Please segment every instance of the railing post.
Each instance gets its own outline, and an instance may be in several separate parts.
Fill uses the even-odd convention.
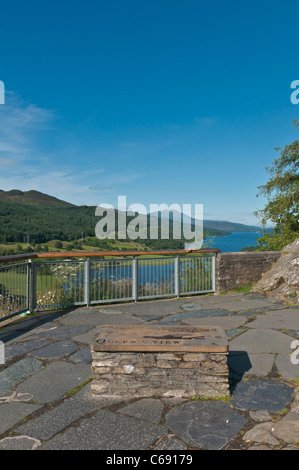
[[[84,262],[84,302],[88,307],[90,304],[90,260],[88,257]]]
[[[175,293],[176,297],[179,297],[180,295],[180,258],[178,254],[175,259]]]
[[[36,290],[36,266],[32,259],[29,259],[27,267],[27,301],[28,313],[33,313],[33,312],[37,305]]]
[[[216,290],[216,253],[214,253],[212,257],[212,289],[214,293]]]
[[[132,295],[135,302],[138,300],[138,260],[135,256],[133,259],[132,266]]]

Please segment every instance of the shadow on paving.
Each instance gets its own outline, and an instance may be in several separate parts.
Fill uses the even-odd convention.
[[[27,317],[18,318],[14,316],[9,323],[2,324],[0,323],[0,339],[3,343],[7,343],[17,338],[25,333],[29,333],[32,329],[36,329],[37,327],[42,326],[46,323],[56,320],[69,313],[78,309],[75,307],[73,308],[47,312],[39,312],[31,314]]]

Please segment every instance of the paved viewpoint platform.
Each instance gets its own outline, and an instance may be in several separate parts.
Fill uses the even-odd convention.
[[[160,300],[38,313],[25,317],[17,317],[13,323],[4,325],[0,330],[0,339],[5,345],[5,363],[0,365],[0,449],[103,450],[178,450],[183,451],[200,449],[215,450],[263,449],[299,450],[299,307],[288,307],[281,302],[267,299],[259,294],[247,293],[243,294],[191,296],[173,300]],[[166,325],[219,326],[223,328],[229,343],[230,396],[211,399],[201,396],[194,396],[189,399],[152,397],[127,400],[93,397],[91,393],[91,354],[90,345],[100,325]]]

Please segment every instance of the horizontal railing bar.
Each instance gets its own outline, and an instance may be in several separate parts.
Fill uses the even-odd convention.
[[[52,252],[20,254],[14,255],[4,256],[0,256],[0,263],[4,263],[12,261],[33,259],[40,258],[46,259],[47,258],[66,258],[64,257],[73,258],[100,257],[111,256],[115,256],[117,257],[122,256],[126,257],[133,256],[155,255],[182,254],[220,253],[222,251],[218,249],[189,250],[185,250],[168,250],[146,251],[106,251],[98,252],[100,251],[92,252]]]
[[[39,261],[35,261],[34,265],[56,265],[60,263],[64,265],[67,264],[71,264],[78,263],[82,262],[82,264],[86,261],[82,259],[77,260],[63,259],[61,260],[55,260]]]
[[[0,322],[11,318],[17,315],[28,312],[28,307],[25,307],[25,308],[18,310],[3,316],[2,318],[0,314]]]
[[[145,261],[143,262],[152,261],[167,261],[172,262],[177,258],[175,257],[160,257],[158,258],[138,258],[138,262],[140,262]],[[126,258],[120,258],[116,260],[110,260],[108,259],[106,260],[102,258],[94,258],[93,257],[92,262],[104,262],[109,263],[110,261],[114,261],[117,263],[133,261],[134,258],[128,258],[130,257]],[[35,264],[41,264],[39,265],[50,264],[55,264],[55,265],[60,262],[56,260],[54,260],[42,261],[40,260],[35,262]],[[74,260],[68,259],[64,259],[60,261],[62,262],[60,263],[72,263],[77,262],[77,263],[81,261],[82,263],[86,260],[84,259],[80,259]],[[189,259],[197,258],[201,258],[200,254]]]
[[[55,252],[39,253],[35,253],[37,258],[49,258],[70,257],[93,257],[116,256],[123,256],[127,258],[129,256],[159,255],[173,254],[208,253],[217,253],[221,251],[218,249],[211,249],[207,250],[168,250],[146,251],[128,251],[122,252],[122,251],[84,252]]]
[[[153,299],[158,298],[175,297],[175,293],[170,293],[166,294],[155,294],[143,295],[139,294],[138,297],[139,300]]]
[[[18,264],[13,264],[4,266],[0,266],[0,271],[8,270],[15,267],[27,266],[29,264],[27,263],[16,263]]]
[[[98,304],[117,303],[121,303],[125,301],[133,301],[134,299],[134,297],[130,296],[131,297],[118,298],[114,299],[110,299],[92,300],[91,299],[90,304]]]
[[[181,296],[188,295],[201,294],[212,293],[215,291],[212,289],[208,289],[206,290],[189,291],[183,292],[185,291],[181,292],[180,293]]]
[[[12,261],[17,261],[33,259],[37,258],[37,253],[28,253],[26,254],[21,254],[5,256],[0,256],[0,263],[4,263]]]

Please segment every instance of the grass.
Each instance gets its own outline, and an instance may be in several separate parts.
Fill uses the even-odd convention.
[[[237,288],[227,291],[223,291],[219,293],[222,295],[226,295],[232,293],[243,293],[250,292],[251,290],[252,286],[251,284],[246,286],[241,286]]]
[[[93,380],[92,376],[91,378],[88,379],[81,384],[77,387],[67,392],[67,396],[70,397],[74,396],[77,392],[78,392],[87,384]]]
[[[8,289],[11,295],[27,295],[27,274],[20,273],[16,272],[12,272],[9,274],[9,278],[0,275],[0,284],[6,289]],[[39,291],[44,292],[52,286],[60,288],[63,282],[58,278],[51,274],[44,274],[41,276],[37,276],[36,285],[36,291],[39,292]],[[0,292],[1,295],[1,289]]]
[[[14,242],[0,243],[0,249],[7,250],[9,249],[17,251],[21,246],[22,252],[28,252],[37,251],[44,252],[44,246],[47,245],[49,252],[63,252],[67,250],[68,245],[76,245],[77,241],[63,241],[56,239],[54,239],[47,242],[40,244],[42,250],[36,250],[37,244],[32,246],[28,243]],[[133,241],[129,241],[109,240],[107,248],[100,248],[97,244],[93,245],[92,242],[88,243],[83,243],[87,241],[82,239],[82,245],[80,242],[80,246],[74,247],[71,251],[81,252],[90,251],[103,251],[120,250],[118,251],[127,250],[138,250],[143,249],[139,243]],[[61,242],[63,248],[58,248],[55,246],[57,242]],[[146,251],[146,246],[143,250]]]
[[[198,395],[193,395],[191,398],[192,401],[206,401],[210,400],[217,401],[224,401],[228,403],[229,403],[231,396],[229,395],[225,395],[213,397],[201,395],[197,396]]]

